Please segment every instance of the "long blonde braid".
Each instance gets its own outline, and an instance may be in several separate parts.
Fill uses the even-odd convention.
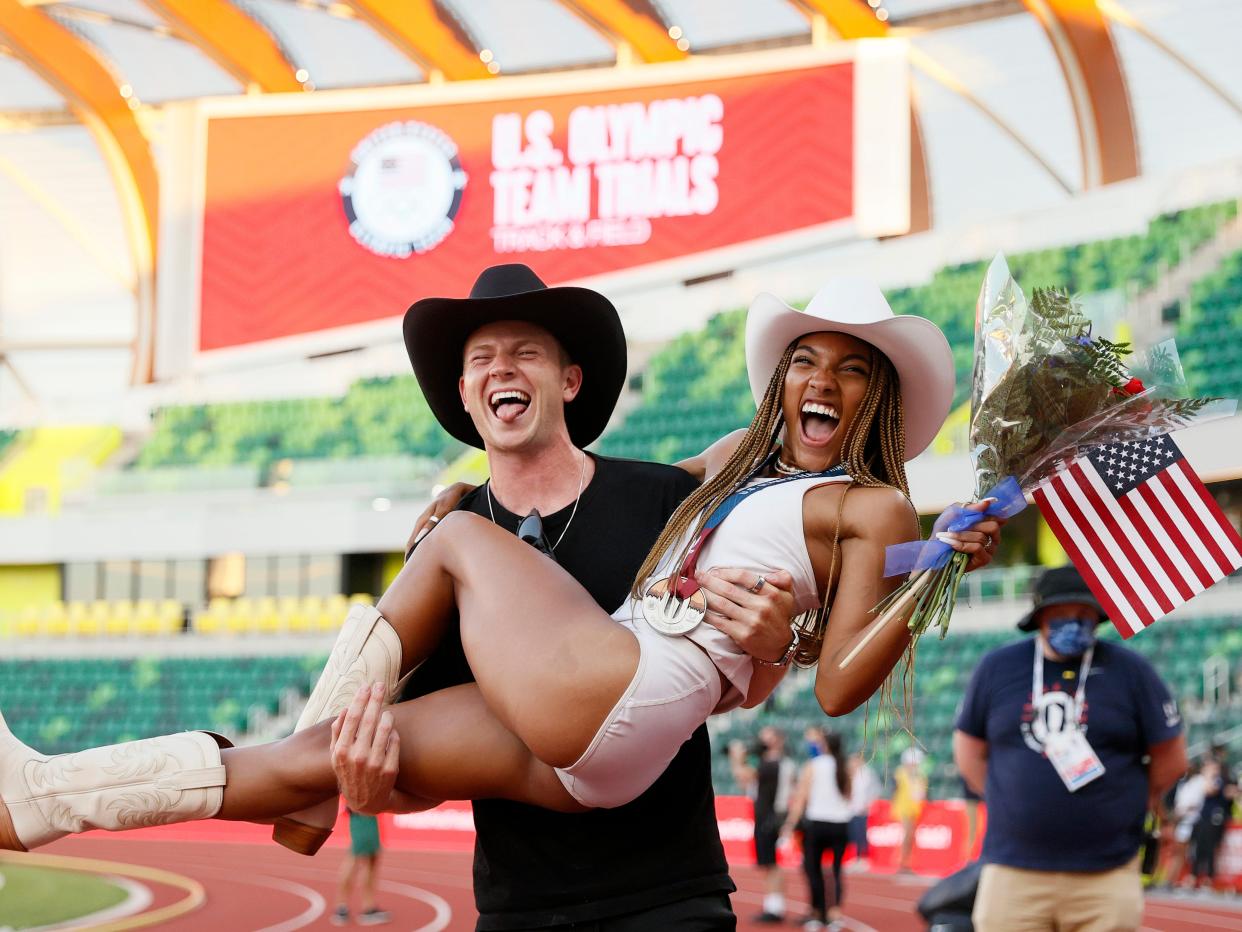
[[[777,448],[783,423],[784,383],[798,340],[788,345],[775,369],[748,430],[722,469],[685,499],[675,511],[639,569],[632,587],[633,596],[641,599],[643,585],[654,574],[668,552],[681,541],[686,549],[717,507],[751,475]],[[842,448],[842,464],[854,483],[866,486],[894,486],[910,497],[904,462],[904,420],[898,376],[886,356],[873,348],[871,372],[862,403],[847,431]],[[832,578],[824,583],[825,597],[822,607],[800,616],[796,622],[801,640],[794,662],[808,666],[817,662],[834,590]],[[834,539],[832,575],[835,575],[837,543]]]

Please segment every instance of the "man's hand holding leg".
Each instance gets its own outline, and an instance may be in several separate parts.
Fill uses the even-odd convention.
[[[392,712],[383,711],[384,689],[380,683],[360,689],[349,706],[333,721],[331,729],[331,760],[341,793],[350,809],[355,812],[374,815],[388,810],[399,767],[399,734],[395,731]]]

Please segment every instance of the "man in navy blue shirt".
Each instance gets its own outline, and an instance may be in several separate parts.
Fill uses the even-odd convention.
[[[1166,686],[1143,657],[1115,643],[1096,642],[1095,630],[1105,613],[1074,566],[1049,569],[1036,584],[1033,610],[1018,623],[1020,631],[1038,631],[1038,638],[1007,645],[986,655],[975,670],[958,717],[954,739],[954,760],[970,787],[988,800],[988,823],[982,858],[984,864],[972,920],[978,932],[1034,932],[1076,930],[1080,932],[1138,929],[1143,908],[1138,859],[1145,813],[1186,769],[1185,741],[1178,709]]]

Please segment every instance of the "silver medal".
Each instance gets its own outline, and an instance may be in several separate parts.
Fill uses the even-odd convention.
[[[642,600],[643,615],[648,624],[655,630],[667,636],[681,636],[697,627],[706,615],[706,596],[702,589],[697,589],[689,599],[681,599],[670,591],[670,580],[666,578],[653,583]]]

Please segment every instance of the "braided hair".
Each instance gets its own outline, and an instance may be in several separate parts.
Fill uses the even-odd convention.
[[[749,479],[779,448],[779,439],[782,428],[784,383],[798,340],[788,346],[778,362],[747,431],[723,467],[682,502],[663,529],[640,568],[631,589],[633,597],[642,598],[641,586],[653,575],[667,554],[681,541],[685,551],[716,508]],[[904,450],[905,440],[904,416],[897,373],[886,356],[871,347],[872,367],[862,402],[846,432],[842,449],[842,464],[854,484],[871,487],[888,486],[897,488],[909,499]],[[831,577],[825,581],[825,600],[821,607],[799,617],[796,623],[801,642],[793,661],[806,667],[818,661],[833,590]],[[836,545],[834,541],[832,570],[835,574]]]

